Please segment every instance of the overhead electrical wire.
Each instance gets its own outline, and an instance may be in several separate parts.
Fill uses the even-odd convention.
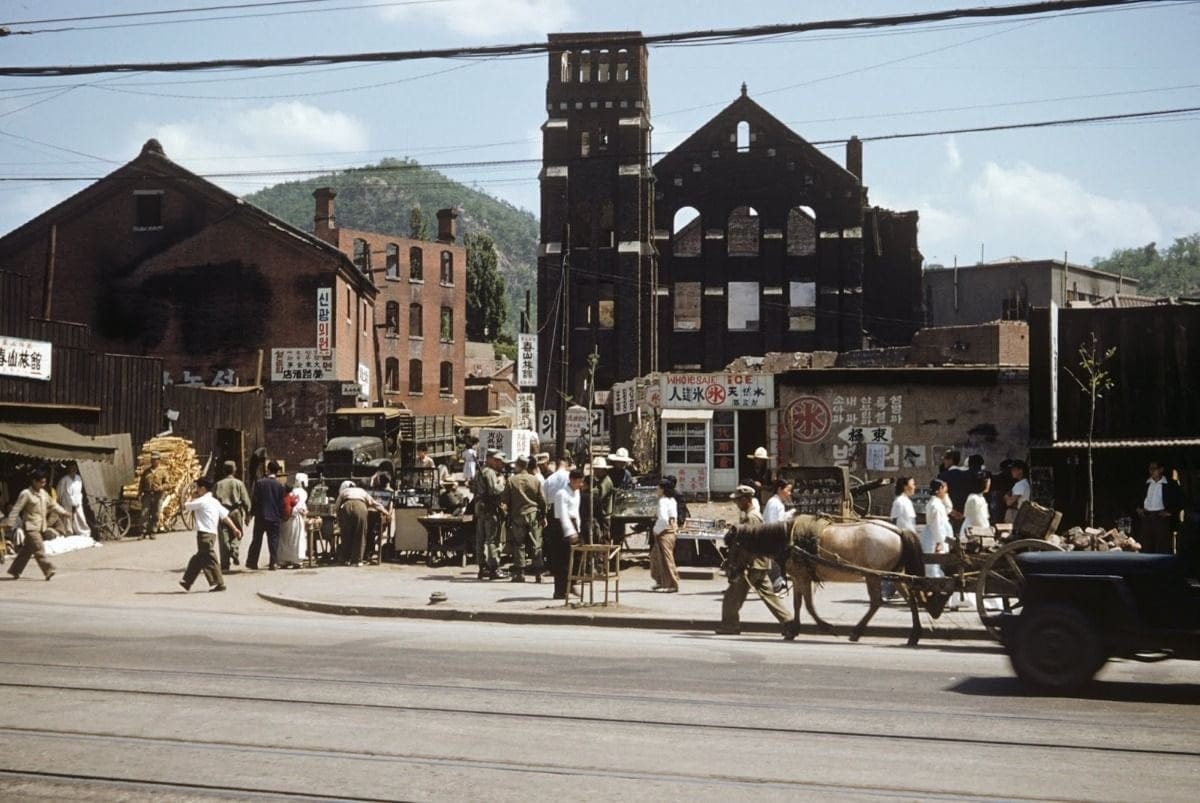
[[[953,9],[912,14],[863,17],[679,32],[614,38],[613,43],[634,47],[706,42],[727,42],[822,30],[855,30],[893,27],[961,19],[1013,17],[1062,12],[1078,9],[1125,6],[1145,6],[1150,0],[1043,0],[1012,5]],[[549,52],[552,45],[548,40],[507,45],[471,46],[402,51],[390,51],[266,58],[232,58],[182,62],[115,63],[108,64],[0,67],[0,76],[63,76],[135,71],[144,72],[186,72],[226,67],[257,68],[304,65],[319,65],[358,62],[390,62],[459,57],[489,57]],[[581,38],[577,41],[568,37],[554,40],[553,47],[566,49],[594,46],[595,39]]]

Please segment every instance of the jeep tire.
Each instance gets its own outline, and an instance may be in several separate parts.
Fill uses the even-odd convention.
[[[1107,658],[1098,629],[1089,617],[1077,607],[1067,604],[1046,604],[1027,608],[1021,616],[1009,649],[1010,657],[1014,670],[1023,683],[1036,690],[1044,692],[1069,692],[1086,685],[1106,662]]]

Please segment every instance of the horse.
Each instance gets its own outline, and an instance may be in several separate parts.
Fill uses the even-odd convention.
[[[870,604],[867,612],[851,631],[850,640],[857,641],[883,602],[881,588],[882,576],[873,572],[890,573],[905,593],[912,615],[908,646],[916,646],[922,633],[919,605],[922,601],[934,619],[939,616],[948,598],[949,593],[919,591],[911,587],[905,576],[924,577],[924,560],[919,536],[881,520],[866,519],[841,523],[818,517],[801,515],[789,522],[734,526],[726,537],[728,542],[756,554],[775,557],[794,581],[794,620],[785,626],[784,637],[790,641],[798,635],[802,601],[821,632],[837,635],[836,630],[815,612],[812,596],[813,583],[866,581]]]

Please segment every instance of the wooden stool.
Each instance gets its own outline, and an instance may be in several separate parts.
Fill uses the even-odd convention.
[[[580,583],[579,602],[583,604],[583,584],[587,586],[589,605],[594,605],[594,582],[603,580],[603,606],[607,606],[610,581],[614,588],[614,603],[619,605],[620,559],[621,545],[579,543],[571,546],[568,567],[568,588],[564,605],[570,606],[572,596],[571,589],[576,583]],[[615,571],[609,567],[615,565]]]

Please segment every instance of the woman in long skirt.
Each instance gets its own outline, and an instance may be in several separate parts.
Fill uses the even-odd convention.
[[[926,525],[921,534],[922,550],[927,554],[941,554],[947,551],[947,544],[953,536],[953,531],[945,502],[948,495],[948,486],[943,480],[935,479],[930,482],[931,495],[926,505]],[[939,564],[926,563],[925,572],[927,577],[945,577],[944,572]]]
[[[306,502],[308,475],[299,472],[295,476],[295,485],[290,494],[292,499],[291,516],[280,525],[280,550],[279,557],[281,565],[285,568],[299,568],[306,558],[307,550]]]

